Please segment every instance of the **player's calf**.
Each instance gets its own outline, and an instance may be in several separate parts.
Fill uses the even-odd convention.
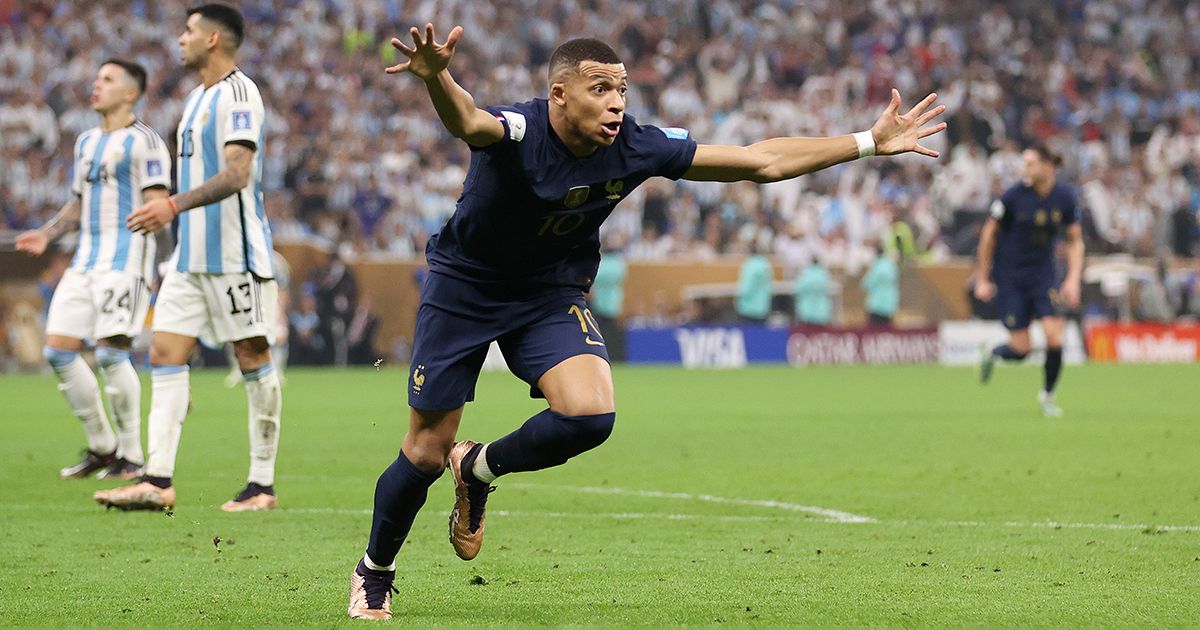
[[[520,428],[488,445],[487,458],[489,467],[497,476],[514,472],[534,471],[563,464],[571,458],[599,446],[611,435],[615,422],[615,412],[589,415],[569,416],[548,409],[528,419]]]

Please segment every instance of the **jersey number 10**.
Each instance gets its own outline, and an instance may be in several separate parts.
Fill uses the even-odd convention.
[[[539,237],[551,233],[556,236],[564,236],[578,229],[586,220],[585,214],[566,214],[564,215],[548,215],[543,218],[543,223],[538,232]]]

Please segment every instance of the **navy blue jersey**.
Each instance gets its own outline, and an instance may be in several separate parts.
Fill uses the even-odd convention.
[[[455,212],[441,230],[430,239],[426,252],[430,271],[473,282],[590,288],[600,260],[599,227],[620,200],[649,178],[660,175],[678,180],[691,165],[697,146],[684,130],[638,125],[632,116],[625,115],[615,142],[586,157],[574,157],[551,128],[546,99],[537,99],[521,104],[486,108],[504,125],[504,138],[485,148],[472,148],[472,159]]]
[[[992,205],[991,214],[999,223],[993,262],[993,277],[998,281],[1023,281],[1033,278],[1053,278],[1055,270],[1054,247],[1057,239],[1062,236],[1066,229],[1079,221],[1079,213],[1074,194],[1066,185],[1056,183],[1044,199],[1031,187],[1022,183],[1011,187]]]

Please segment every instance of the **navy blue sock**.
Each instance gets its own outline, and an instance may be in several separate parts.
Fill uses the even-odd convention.
[[[1047,392],[1053,392],[1060,374],[1062,365],[1062,347],[1055,348],[1051,347],[1046,349],[1046,356],[1044,366],[1044,390]]]
[[[486,456],[488,468],[497,476],[513,472],[533,471],[563,464],[570,458],[596,447],[605,441],[611,433],[615,419],[615,413],[610,413],[584,416],[565,416],[547,409],[529,419],[517,430],[489,444]]]
[[[442,475],[441,469],[436,473],[427,473],[415,467],[401,451],[396,460],[382,473],[377,482],[374,501],[373,519],[367,554],[376,565],[389,566],[394,560],[410,529],[415,516],[426,500],[428,488]]]
[[[1008,344],[1003,344],[991,350],[993,355],[1007,361],[1020,361],[1026,358],[1027,354],[1017,352]]]

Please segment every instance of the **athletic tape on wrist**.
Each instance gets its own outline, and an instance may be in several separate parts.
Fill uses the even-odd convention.
[[[852,135],[856,142],[858,149],[859,158],[874,156],[876,151],[876,147],[872,132],[868,130],[854,133]]]

